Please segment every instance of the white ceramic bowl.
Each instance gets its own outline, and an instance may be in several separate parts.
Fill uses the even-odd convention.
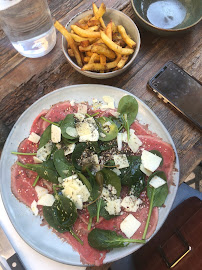
[[[82,71],[81,69],[72,58],[68,55],[67,48],[67,43],[66,39],[62,36],[62,45],[63,51],[68,61],[71,65],[74,68],[79,72],[84,75],[92,78],[101,79],[105,79],[113,77],[119,75],[125,71],[132,63],[135,59],[139,51],[140,47],[140,35],[137,27],[133,21],[126,15],[120,11],[113,9],[107,9],[103,17],[105,24],[108,24],[111,20],[117,25],[123,25],[126,30],[126,31],[136,43],[136,47],[134,53],[130,56],[129,60],[123,68],[119,70],[104,73],[100,73],[88,71]],[[75,16],[67,23],[66,27],[68,31],[71,31],[71,25],[74,24],[81,19],[88,15],[93,13],[93,11],[92,10],[88,10],[81,13],[79,13]]]

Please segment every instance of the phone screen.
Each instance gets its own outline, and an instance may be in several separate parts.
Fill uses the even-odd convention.
[[[151,88],[156,92],[158,92],[162,96],[176,108],[180,111],[197,125],[202,130],[202,87],[201,83],[171,61],[169,61],[148,83]]]

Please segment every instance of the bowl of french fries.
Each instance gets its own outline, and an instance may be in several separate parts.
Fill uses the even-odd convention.
[[[55,22],[55,26],[62,34],[62,43],[63,51],[68,61],[78,72],[91,78],[104,79],[110,78],[118,75],[125,71],[134,61],[140,49],[140,35],[137,27],[133,21],[126,15],[118,10],[106,8],[103,2],[98,8],[93,2],[93,9],[84,11],[84,12],[78,14],[69,21],[65,27],[61,25],[58,21]]]

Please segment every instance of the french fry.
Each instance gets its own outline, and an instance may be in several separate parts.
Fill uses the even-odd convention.
[[[75,41],[80,43],[81,42],[87,40],[89,40],[90,44],[91,43],[95,41],[97,40],[94,38],[87,38],[81,37],[75,34],[71,34],[71,35]]]
[[[101,18],[102,18],[102,17],[106,11],[106,7],[104,3],[102,3],[99,8],[97,12],[94,13],[94,15],[97,20]]]
[[[98,63],[93,63],[84,65],[82,68],[83,71],[87,70],[90,71],[102,71],[111,69],[115,68],[120,60],[121,56],[122,55],[118,55],[116,60],[115,61],[104,64]]]
[[[79,51],[83,52],[87,52],[92,50],[92,45],[90,45],[86,47],[80,46],[79,47]]]
[[[90,44],[89,40],[83,40],[85,41],[81,41],[80,44],[82,47],[88,47]]]
[[[72,49],[68,49],[68,53],[70,57],[75,57],[74,54],[73,50]]]
[[[99,30],[99,26],[97,25],[93,26],[92,26],[87,29],[90,31],[94,31]]]
[[[120,33],[122,38],[125,42],[130,48],[134,48],[136,46],[136,42],[133,41],[127,34],[124,27],[122,25],[118,25],[118,28],[117,26],[119,33]]]
[[[98,11],[98,9],[95,3],[93,3],[93,10],[94,16]],[[103,28],[105,29],[106,27],[102,17],[100,18],[99,19],[100,23]]]
[[[66,28],[57,21],[54,24],[55,28],[63,34],[61,35],[64,35],[69,45],[73,51],[78,65],[81,67],[82,67],[82,62],[80,54],[78,49],[74,41],[74,40],[71,35]]]
[[[85,56],[84,58],[84,62],[87,63],[89,63],[91,57],[89,56]],[[97,56],[94,60],[94,62],[100,62],[100,58],[99,55],[97,59]]]
[[[129,55],[133,53],[134,51],[133,49],[127,48],[123,48],[118,45],[115,43],[108,37],[107,36],[102,30],[101,33],[101,37],[105,44],[112,50],[118,53],[125,55]]]
[[[114,33],[118,32],[117,27],[113,21],[112,22],[112,32]]]
[[[105,65],[106,63],[106,56],[104,55],[100,55],[100,63]],[[103,69],[102,71],[101,69],[100,73],[104,73]]]
[[[91,14],[89,15],[88,15],[78,21],[78,23],[82,24],[87,23],[91,18],[92,20],[93,15]]]
[[[108,24],[105,30],[106,35],[112,40],[112,21],[109,23]]]
[[[120,58],[122,59],[118,62],[117,67],[119,69],[123,68],[123,67],[126,63],[127,61],[129,56],[128,55],[124,55]]]
[[[83,23],[83,24],[76,22],[75,25],[85,30],[89,28],[88,24]]]
[[[106,44],[92,44],[92,48],[91,50],[92,52],[96,52],[96,53],[105,55],[106,57],[110,59],[114,59],[116,56],[114,52],[108,48],[106,47],[108,46],[103,46]]]
[[[93,20],[89,20],[87,23],[89,27],[97,25],[100,25],[100,21],[95,19],[91,19]]]
[[[97,53],[93,53],[91,57],[90,58],[89,62],[88,63],[90,64],[95,62],[95,60],[98,60],[99,62],[100,58],[99,55]]]
[[[100,38],[101,35],[100,32],[95,32],[87,30],[84,30],[79,27],[75,25],[71,25],[72,30],[78,35],[82,37],[95,38]]]

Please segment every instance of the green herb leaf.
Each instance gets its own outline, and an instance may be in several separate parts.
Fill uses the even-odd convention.
[[[62,121],[60,126],[62,135],[63,137],[69,140],[73,140],[76,138],[72,136],[70,136],[70,135],[66,133],[66,129],[69,127],[71,128],[75,128],[75,122],[74,115],[72,114],[68,114],[63,121]]]
[[[88,235],[88,242],[90,246],[96,249],[101,250],[108,250],[113,248],[117,248],[126,246],[125,243],[145,243],[145,240],[140,240],[124,238],[123,236],[117,234],[116,232],[108,230],[97,229],[93,229]]]
[[[53,159],[55,167],[58,173],[63,179],[70,176],[75,173],[75,170],[73,166],[70,162],[68,162],[64,154],[64,150],[62,149],[56,150],[53,156]]]
[[[53,183],[57,184],[58,182],[58,175],[53,162],[52,160],[48,160],[40,164],[23,164],[19,162],[17,162],[18,165],[27,169],[37,172],[38,176],[47,180]]]
[[[119,102],[118,107],[118,112],[122,115],[126,114],[127,116],[127,121],[129,126],[133,123],[135,119],[138,112],[138,103],[135,98],[129,95],[125,95],[127,96],[122,97]]]
[[[39,149],[48,143],[51,139],[51,125],[49,125],[45,130],[41,136],[39,145]]]
[[[83,152],[87,147],[87,144],[85,143],[81,143],[77,144],[72,154],[72,162],[75,168],[79,170],[81,170],[81,166],[79,165],[77,160],[80,159],[81,156]]]
[[[119,177],[118,177],[116,173],[109,169],[107,169],[105,168],[100,171],[103,173],[104,177],[104,184],[108,185],[110,184],[116,189],[117,193],[116,195],[119,197],[120,196],[121,188],[121,181]]]

